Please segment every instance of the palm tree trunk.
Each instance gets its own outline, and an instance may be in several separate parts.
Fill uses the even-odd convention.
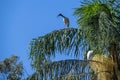
[[[113,77],[112,75],[113,80],[118,80],[117,74],[118,68],[119,65],[117,64],[119,64],[118,61],[117,48],[117,46],[114,41],[113,43],[111,43],[109,50],[111,58],[112,58],[112,60],[115,64],[113,68]]]

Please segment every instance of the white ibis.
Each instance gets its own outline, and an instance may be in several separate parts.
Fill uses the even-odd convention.
[[[70,21],[69,23],[69,19],[60,13],[58,16],[61,16],[63,19],[64,24],[68,27],[69,27]]]
[[[93,50],[89,50],[87,54],[87,60],[90,60],[91,58],[92,53],[93,55]]]

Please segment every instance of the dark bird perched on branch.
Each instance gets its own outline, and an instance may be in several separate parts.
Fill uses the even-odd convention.
[[[58,16],[59,17],[60,15],[63,19],[64,24],[68,27],[69,27],[69,23],[70,25],[69,20],[69,19],[60,13]]]

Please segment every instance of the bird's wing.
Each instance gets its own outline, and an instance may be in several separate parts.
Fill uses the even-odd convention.
[[[66,24],[68,28],[69,27],[69,23],[70,25],[69,20],[66,16],[64,20],[65,26]]]

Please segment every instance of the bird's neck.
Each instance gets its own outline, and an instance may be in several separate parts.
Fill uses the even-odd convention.
[[[65,16],[61,15],[61,17],[65,18]]]

